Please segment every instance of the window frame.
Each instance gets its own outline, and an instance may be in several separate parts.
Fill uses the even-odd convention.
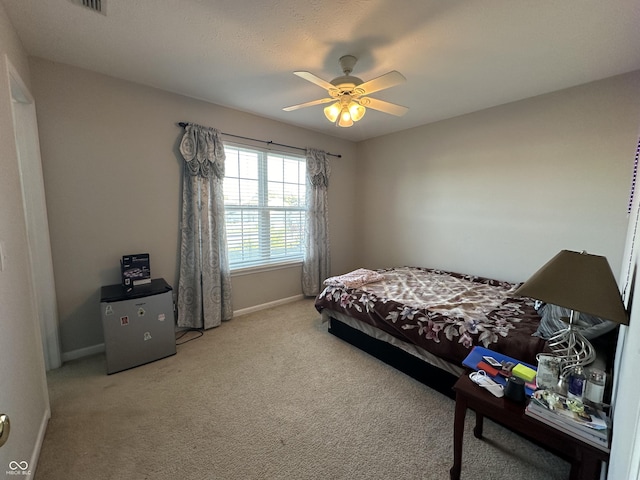
[[[227,250],[231,274],[240,275],[264,271],[286,268],[302,265],[305,253],[304,235],[307,207],[306,199],[308,192],[306,173],[306,159],[304,155],[254,146],[235,142],[224,142],[225,154],[225,171],[227,171],[227,148],[242,152],[243,151],[258,155],[258,206],[242,205],[242,200],[237,204],[227,204],[226,193],[224,197],[225,221],[227,225]],[[258,250],[262,252],[259,259],[245,264],[232,264],[232,255],[229,250],[231,246],[228,240],[228,214],[231,210],[239,212],[255,210],[260,218],[259,222],[258,239],[259,243]],[[299,162],[303,170],[304,176],[298,171],[298,183],[286,182],[284,175],[282,180],[274,182],[284,185],[298,185],[298,204],[302,199],[302,204],[295,206],[269,206],[268,188],[269,184],[269,156],[275,156]],[[293,212],[298,212],[302,214],[301,231],[299,239],[301,252],[291,257],[272,256],[272,237],[270,215],[272,211]],[[240,180],[243,178],[238,169],[238,177],[228,177]]]

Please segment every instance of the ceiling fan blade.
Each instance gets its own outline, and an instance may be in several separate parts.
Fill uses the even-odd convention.
[[[406,81],[406,78],[398,72],[394,70],[383,75],[363,83],[356,88],[364,90],[363,95],[368,95],[375,92],[395,86]]]
[[[294,74],[323,88],[327,90],[335,89],[335,86],[327,81],[324,80],[309,72],[305,71],[295,71]]]
[[[312,101],[283,108],[284,111],[291,111],[311,106],[328,103],[337,100],[329,97],[321,99]]]
[[[367,108],[369,108],[397,116],[402,116],[408,111],[407,107],[402,106],[374,98],[367,97],[359,99],[359,103]]]

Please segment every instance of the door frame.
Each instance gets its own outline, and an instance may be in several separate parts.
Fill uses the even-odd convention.
[[[12,115],[15,139],[21,183],[22,199],[27,233],[30,269],[30,276],[39,323],[46,371],[57,368],[62,365],[59,336],[58,313],[48,221],[35,103],[34,98],[9,59],[5,57],[10,84]]]

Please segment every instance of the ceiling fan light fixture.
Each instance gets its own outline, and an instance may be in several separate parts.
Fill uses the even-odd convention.
[[[340,117],[341,109],[340,102],[336,102],[324,108],[324,113],[326,117],[330,122],[335,123],[338,119],[339,115]]]
[[[353,55],[346,55],[340,58],[340,64],[344,74],[328,82],[308,71],[295,71],[294,74],[326,90],[329,97],[319,99],[282,108],[286,111],[292,111],[302,108],[323,104],[332,104],[324,108],[325,117],[337,126],[344,127],[350,127],[356,122],[362,119],[366,112],[367,108],[398,116],[404,115],[408,109],[405,107],[374,98],[369,98],[370,94],[395,86],[406,81],[405,76],[394,70],[364,83],[360,78],[350,75],[357,60]]]
[[[354,122],[360,121],[359,120],[363,117],[366,112],[366,111],[365,107],[357,103],[352,101],[349,105],[349,110],[351,118]]]
[[[350,113],[348,107],[344,106],[346,107],[343,107],[338,120],[337,125],[341,127],[349,127],[353,125],[353,121]]]

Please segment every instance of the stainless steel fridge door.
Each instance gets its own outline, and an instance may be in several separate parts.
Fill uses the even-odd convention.
[[[101,307],[105,344],[105,349],[108,374],[117,372],[163,358],[176,353],[174,314],[173,310],[172,291],[164,293],[125,300],[109,302],[101,302]]]

